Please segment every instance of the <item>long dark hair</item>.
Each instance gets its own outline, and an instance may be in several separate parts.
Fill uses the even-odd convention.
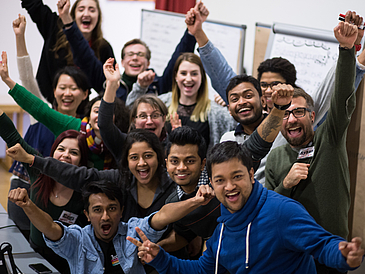
[[[79,166],[86,166],[88,159],[88,150],[85,138],[81,133],[75,130],[66,130],[59,135],[56,139],[51,148],[50,157],[53,157],[53,155],[58,146],[63,140],[68,138],[73,139],[77,139],[80,152],[81,156]],[[34,188],[39,188],[36,196],[36,200],[41,202],[45,207],[47,207],[50,196],[55,185],[55,181],[51,178],[43,174],[41,174],[31,187]]]
[[[154,133],[147,130],[141,129],[134,129],[128,134],[124,145],[123,152],[119,167],[121,175],[121,181],[123,189],[130,186],[132,178],[131,173],[128,166],[128,157],[129,151],[134,143],[141,142],[146,142],[152,149],[157,155],[158,162],[158,166],[156,171],[153,177],[157,177],[160,182],[164,171],[164,151],[162,146],[158,138]]]

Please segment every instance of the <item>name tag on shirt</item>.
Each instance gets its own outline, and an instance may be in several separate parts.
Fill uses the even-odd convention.
[[[304,148],[299,151],[297,159],[302,159],[309,158],[314,156],[314,150],[315,152],[314,146],[309,147],[305,148]]]
[[[75,223],[78,216],[77,214],[72,213],[65,210],[64,209],[62,213],[61,214],[61,215],[58,220],[60,221],[68,224],[71,225]]]

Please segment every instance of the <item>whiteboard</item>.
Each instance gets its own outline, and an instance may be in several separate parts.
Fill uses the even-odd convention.
[[[303,89],[313,97],[314,94],[329,70],[337,61],[339,44],[335,38],[332,31],[319,30],[283,24],[275,23],[272,28],[266,52],[265,59],[269,58],[278,57],[285,58],[295,65],[297,72],[297,79],[296,84]]]
[[[152,52],[151,56],[150,67],[154,69],[158,75],[162,74],[175,49],[182,37],[186,29],[185,19],[185,15],[177,13],[162,11],[148,10],[142,9],[141,39],[146,43]],[[203,25],[203,29],[212,42],[221,52],[229,64],[237,74],[242,73],[243,63],[243,56],[246,25],[235,25],[212,21],[206,20]]]

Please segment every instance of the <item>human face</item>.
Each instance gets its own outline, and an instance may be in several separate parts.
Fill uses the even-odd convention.
[[[134,122],[135,120],[135,125],[137,129],[145,129],[150,131],[156,134],[157,137],[160,138],[162,130],[163,130],[165,122],[166,117],[164,116],[160,116],[156,119],[152,119],[152,115],[156,113],[162,113],[157,109],[153,108],[150,104],[146,103],[140,103],[137,108],[137,113]],[[141,115],[146,115],[148,119],[145,119],[137,118]]]
[[[182,61],[178,69],[175,79],[178,87],[180,91],[180,97],[179,101],[183,104],[192,104],[196,103],[198,92],[201,85],[201,81],[202,77],[201,75],[200,68],[197,64],[186,61]]]
[[[149,184],[154,177],[158,166],[158,160],[156,152],[150,147],[148,143],[144,142],[135,142],[131,147],[128,154],[128,165],[130,170],[140,184]]]
[[[260,81],[261,89],[262,87],[263,96],[265,97],[268,108],[271,109],[273,108],[273,103],[271,98],[273,90],[272,89],[270,85],[270,84],[274,83],[278,83],[276,84],[282,83],[286,83],[286,81],[279,73],[273,72],[263,72]],[[266,90],[263,86],[265,86],[268,84],[269,84],[269,85]]]
[[[98,22],[99,10],[98,10],[96,2],[93,0],[81,0],[77,5],[76,9],[75,10],[75,21],[78,27],[85,38],[88,42],[91,38],[92,32],[97,24]]]
[[[121,63],[125,70],[126,75],[134,77],[139,75],[139,74],[147,69],[150,63],[148,59],[146,57],[146,53],[147,51],[144,45],[138,44],[134,44],[127,46],[124,50],[124,56],[121,62]],[[144,57],[140,57],[136,54],[140,52],[144,53]],[[134,55],[130,56],[126,54],[130,52],[135,53]]]
[[[79,149],[78,142],[78,140],[74,138],[64,138],[59,144],[53,154],[53,158],[54,158],[62,162],[64,162],[78,166],[80,162],[81,158],[81,153]]]
[[[235,87],[228,93],[229,111],[232,117],[238,122],[243,125],[249,125],[259,121],[262,116],[262,107],[259,94],[252,83],[248,82],[243,82]]]
[[[118,225],[122,216],[121,206],[118,200],[111,200],[103,193],[96,194],[91,194],[89,197],[89,203],[88,212],[84,210],[84,212],[94,229],[95,237],[105,242],[109,242],[113,239],[116,234],[118,229]]]
[[[99,100],[100,101],[96,101],[92,106],[89,119],[89,123],[91,127],[95,130],[99,131],[98,122],[98,113],[101,101]]]
[[[239,210],[243,208],[247,201],[252,191],[253,186],[254,182],[254,170],[251,168],[250,172],[248,172],[247,167],[243,165],[241,161],[236,158],[231,159],[231,160],[217,164],[212,164],[212,176],[210,180],[217,198],[228,210],[230,213],[234,213]]]
[[[315,115],[314,111],[310,112],[306,111],[305,117],[295,118],[293,114],[290,114],[288,119],[283,120],[281,132],[288,142],[292,147],[303,147],[309,143],[313,139],[314,133],[312,124],[314,120]],[[303,107],[307,108],[306,100],[302,97],[297,97],[292,99],[291,105],[287,110],[292,110],[299,107]]]
[[[199,180],[200,175],[204,168],[206,159],[202,161],[198,154],[198,145],[188,144],[181,146],[175,144],[171,144],[170,152],[166,160],[166,167],[169,174],[172,180],[178,184],[186,193],[190,193],[194,191]]]
[[[87,92],[80,89],[77,85],[72,77],[63,73],[59,78],[56,88],[54,91],[54,95],[58,106],[57,109],[60,112],[67,115],[74,116],[76,115],[76,111],[78,107],[83,100],[87,98]]]

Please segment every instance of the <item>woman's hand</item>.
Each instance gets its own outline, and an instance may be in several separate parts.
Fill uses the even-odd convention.
[[[171,127],[172,127],[171,131],[172,131],[182,126],[181,119],[179,119],[179,116],[176,111],[170,118]]]
[[[63,24],[68,24],[73,22],[73,20],[70,14],[70,0],[59,0],[57,3],[58,12]]]
[[[16,83],[10,78],[8,71],[7,59],[7,55],[5,51],[3,51],[1,56],[2,58],[2,60],[0,62],[0,76],[4,83],[11,89],[13,89]]]
[[[24,36],[25,32],[26,24],[26,19],[24,15],[19,14],[17,20],[16,18],[13,22],[13,30],[16,36]]]
[[[20,144],[19,143],[6,150],[6,154],[11,158],[17,161],[29,164],[32,164],[34,160],[35,156],[32,155],[26,152]]]

